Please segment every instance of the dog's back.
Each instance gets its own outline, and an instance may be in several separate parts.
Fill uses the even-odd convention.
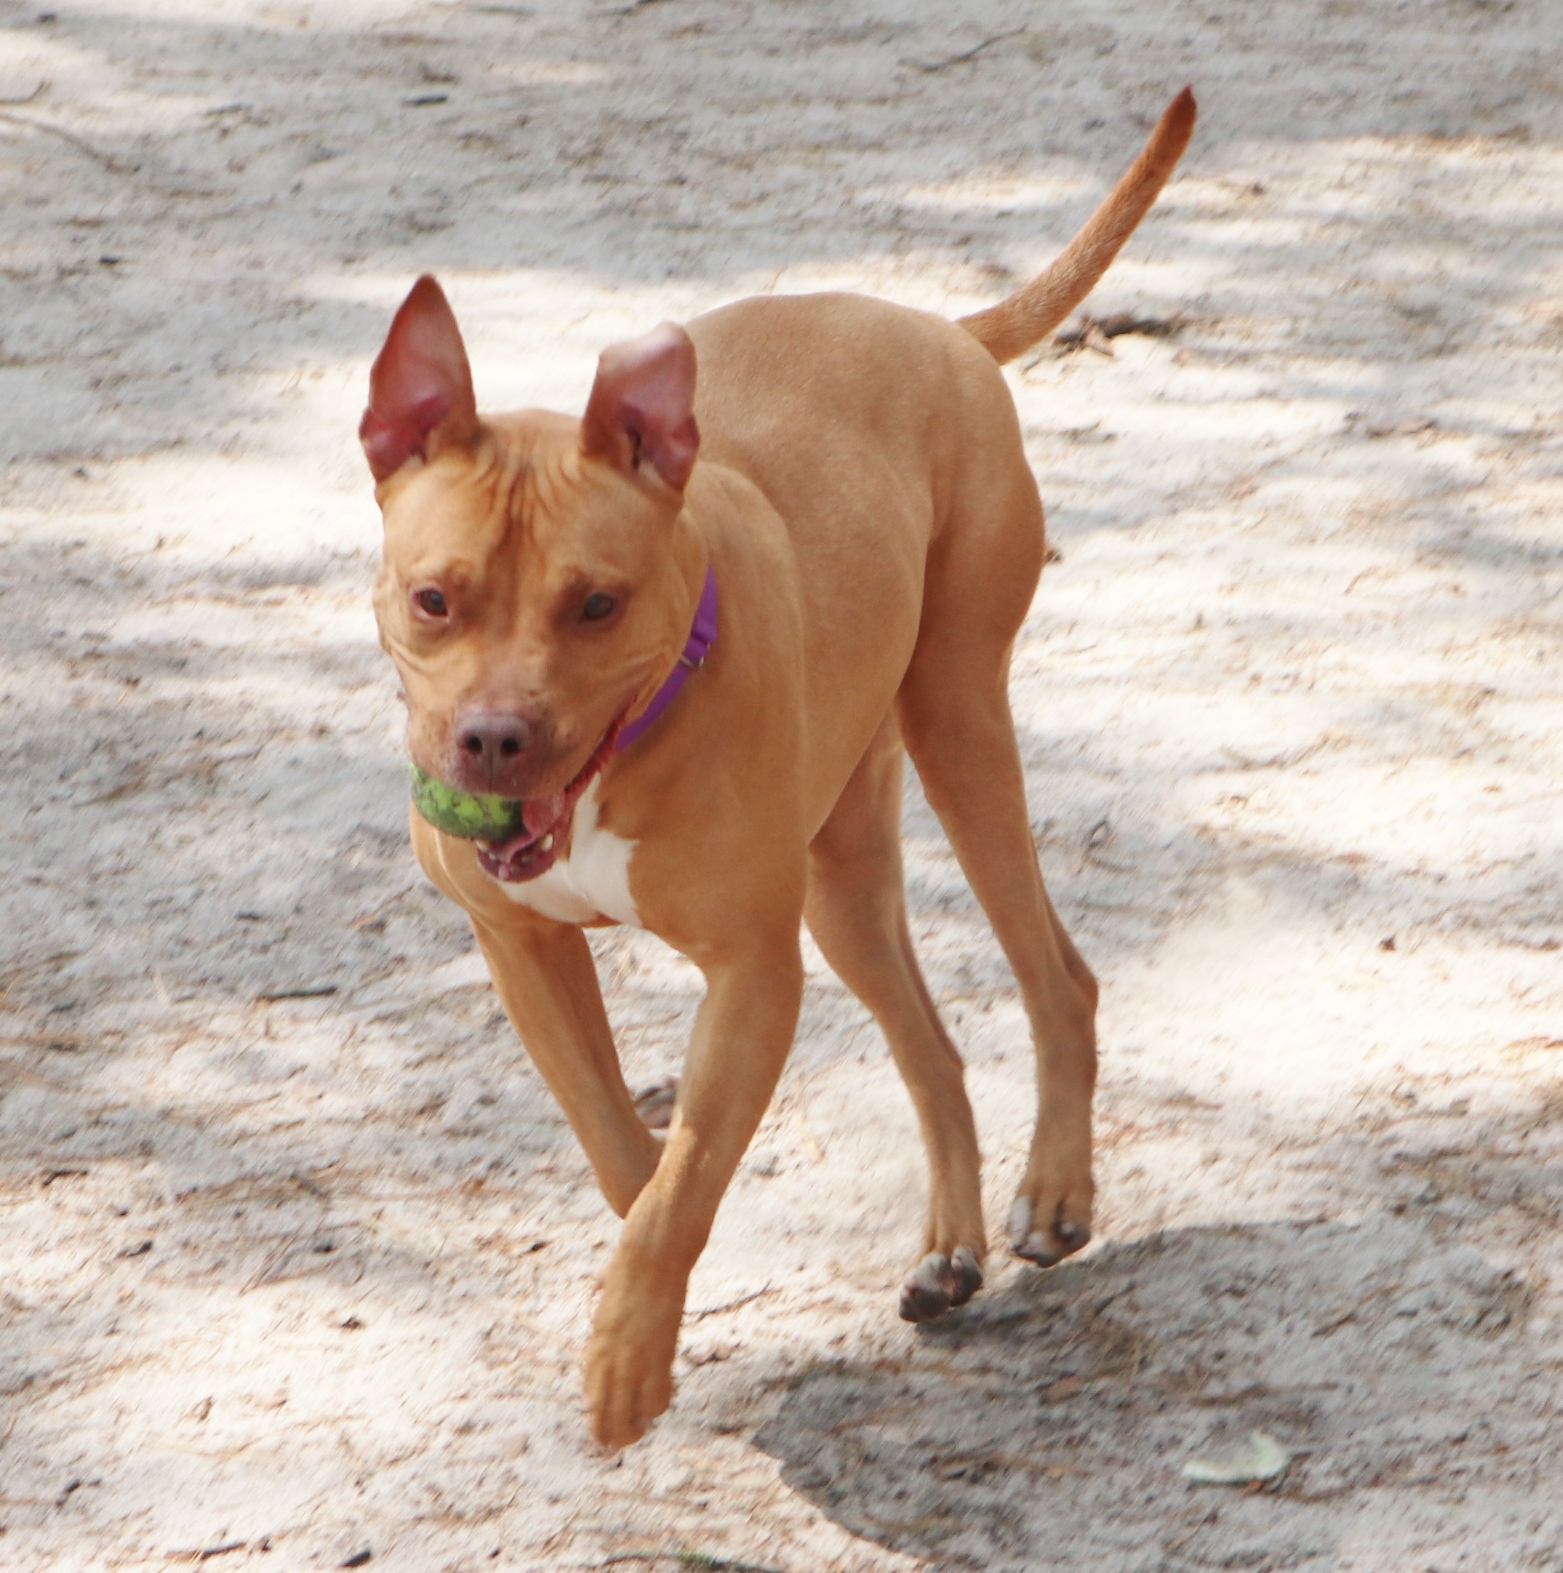
[[[785,524],[800,571],[811,692],[839,693],[841,672],[904,672],[913,657],[930,564],[943,573],[953,553],[1003,565],[1009,588],[1029,600],[1043,557],[1043,514],[1025,456],[1017,414],[999,367],[1051,332],[1088,293],[1146,213],[1187,146],[1197,112],[1187,88],[1168,107],[1137,160],[1049,269],[1003,302],[957,322],[866,297],[835,293],[751,298],[720,309],[687,324],[699,364],[696,404],[704,464],[737,470],[765,496]],[[840,718],[857,707],[824,706]]]

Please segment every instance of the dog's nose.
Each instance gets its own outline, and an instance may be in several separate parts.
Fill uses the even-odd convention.
[[[458,747],[466,762],[491,780],[508,765],[515,763],[533,745],[536,735],[536,723],[515,712],[476,712],[463,716],[457,728]]]

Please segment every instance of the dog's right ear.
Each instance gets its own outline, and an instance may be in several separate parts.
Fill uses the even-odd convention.
[[[369,403],[359,429],[360,439],[376,482],[384,481],[413,457],[430,458],[430,447],[469,440],[476,427],[475,399],[468,360],[455,318],[440,286],[431,275],[420,276],[394,318],[385,343],[371,370]]]

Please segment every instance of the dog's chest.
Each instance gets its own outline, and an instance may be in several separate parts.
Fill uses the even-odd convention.
[[[636,843],[599,827],[598,781],[593,781],[575,805],[569,856],[561,859],[535,880],[500,886],[508,898],[558,922],[584,923],[600,916],[640,928],[640,919],[629,888],[628,868]]]

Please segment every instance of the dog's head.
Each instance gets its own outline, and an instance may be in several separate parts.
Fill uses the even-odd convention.
[[[360,437],[374,477],[385,523],[385,551],[374,600],[381,641],[398,668],[406,693],[409,751],[422,769],[463,790],[526,800],[539,834],[563,815],[591,772],[600,767],[625,716],[644,707],[666,677],[688,636],[704,574],[703,548],[682,503],[700,442],[693,412],[696,354],[686,333],[671,323],[603,353],[584,417],[579,420],[540,411],[480,419],[467,357],[453,313],[437,283],[426,275],[403,302],[373,369]]]

